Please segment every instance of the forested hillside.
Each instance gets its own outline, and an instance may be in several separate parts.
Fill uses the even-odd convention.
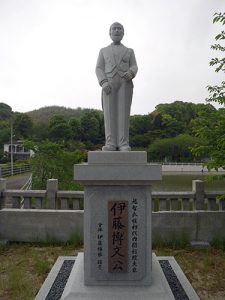
[[[73,117],[79,118],[85,112],[98,111],[96,110],[85,108],[83,109],[79,107],[75,109],[63,107],[64,106],[47,106],[39,109],[28,112],[27,113],[32,119],[34,124],[35,123],[48,123],[49,119],[53,116],[57,114],[60,115],[62,115],[66,118],[64,119],[69,119]]]
[[[102,111],[90,109],[72,109],[58,106],[46,107],[27,113],[21,113],[13,112],[12,108],[6,104],[0,102],[0,157],[1,161],[7,160],[3,152],[3,143],[10,140],[10,126],[13,125],[13,131],[14,139],[28,140],[34,144],[32,146],[49,142],[59,144],[70,151],[80,150],[82,151],[100,149],[104,143],[104,121]],[[150,161],[180,161],[187,162],[197,160],[206,159],[206,156],[193,157],[190,148],[197,145],[200,146],[206,144],[205,140],[197,138],[194,134],[196,125],[197,127],[203,115],[208,117],[217,110],[210,104],[196,104],[188,102],[176,101],[169,104],[161,104],[157,105],[154,111],[145,115],[135,115],[130,117],[130,144],[133,150],[144,150],[148,151]]]

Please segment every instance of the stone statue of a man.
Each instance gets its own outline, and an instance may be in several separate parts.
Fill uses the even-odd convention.
[[[97,60],[96,73],[99,83],[102,88],[102,102],[104,114],[105,134],[106,142],[102,149],[104,151],[130,151],[129,140],[129,120],[133,89],[133,85],[132,80],[135,76],[138,69],[133,49],[127,48],[121,43],[124,33],[124,27],[119,23],[113,23],[110,28],[110,36],[113,42],[113,43],[106,47],[101,49]]]

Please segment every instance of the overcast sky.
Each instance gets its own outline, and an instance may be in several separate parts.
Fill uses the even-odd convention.
[[[13,111],[25,112],[45,106],[56,105],[74,108],[81,107],[101,109],[101,92],[95,73],[95,67],[99,50],[111,43],[109,36],[109,27],[113,22],[118,21],[124,25],[125,33],[122,43],[127,46],[134,49],[139,69],[138,73],[134,81],[134,93],[132,107],[132,114],[146,114],[154,110],[155,106],[160,103],[169,103],[177,100],[204,103],[207,94],[206,85],[220,82],[222,78],[209,65],[210,58],[216,55],[209,47],[214,41],[215,34],[221,31],[221,25],[213,25],[212,20],[213,13],[225,11],[225,0],[53,0],[0,0],[0,102],[6,103],[12,107]]]

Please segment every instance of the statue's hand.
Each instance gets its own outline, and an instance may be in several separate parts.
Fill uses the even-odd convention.
[[[128,81],[132,80],[132,74],[129,72],[127,72],[122,76]]]
[[[109,95],[111,91],[111,87],[109,83],[107,82],[105,82],[102,86],[103,91],[108,95],[108,93]]]

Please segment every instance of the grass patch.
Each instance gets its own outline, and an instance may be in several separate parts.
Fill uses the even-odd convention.
[[[157,247],[164,248],[169,248],[177,250],[175,249],[180,249],[185,248],[189,246],[189,241],[186,239],[181,239],[175,238],[177,239],[165,240],[157,240],[153,241],[153,248],[159,248]]]
[[[225,251],[225,238],[214,238],[212,242],[211,241],[211,246],[212,246],[217,249],[219,249]]]
[[[182,232],[181,232],[179,236],[175,234],[171,234],[167,239],[163,238],[160,237],[155,234],[154,238],[152,242],[152,247],[155,248],[163,248],[180,249],[184,249],[190,246],[190,240],[188,232],[184,231]]]
[[[61,245],[55,246],[40,243],[30,244],[10,244],[6,246],[0,246],[0,299],[9,300],[29,300],[34,298],[48,274],[55,262],[58,256],[67,255],[71,256],[77,255],[78,251],[82,251],[82,249],[76,248],[72,245],[64,244],[61,241]]]
[[[32,299],[34,292],[35,292],[33,288],[33,281],[32,279],[27,272],[23,272],[23,270],[18,266],[16,266],[9,275],[8,285],[9,291],[14,291],[14,292],[11,296],[12,298],[10,299]]]
[[[0,246],[0,299],[9,300],[29,300],[34,298],[55,262],[58,256],[77,255],[78,252],[84,250],[81,248],[77,248],[67,243],[55,246],[37,243],[35,244],[10,244],[6,246]],[[225,299],[225,252],[220,249],[211,248],[202,250],[198,249],[194,249],[187,245],[183,248],[177,244],[165,247],[159,244],[155,244],[153,250],[157,256],[174,256],[201,299]],[[74,236],[75,241],[78,237]]]
[[[79,234],[77,232],[73,232],[70,237],[67,241],[63,241],[53,235],[47,235],[45,239],[45,240],[40,241],[35,239],[34,240],[31,244],[35,246],[46,247],[53,246],[51,247],[62,246],[67,246],[69,245],[75,247],[73,248],[78,248],[83,246],[83,237]]]
[[[159,247],[155,248],[154,251],[159,257],[161,255],[174,256],[200,298],[202,300],[206,299],[219,300],[225,299],[225,252],[221,250],[213,248],[205,249],[194,249],[189,246],[184,249],[163,248]]]
[[[35,253],[33,256],[33,263],[34,271],[39,275],[43,275],[48,274],[48,270],[49,272],[51,262],[49,261],[43,261],[43,259]]]
[[[70,238],[67,242],[68,245],[73,245],[75,247],[81,247],[83,244],[83,238],[80,234],[74,233],[70,236]]]

